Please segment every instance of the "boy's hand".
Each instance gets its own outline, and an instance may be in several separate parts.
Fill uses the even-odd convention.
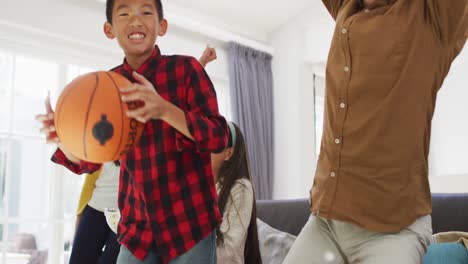
[[[41,114],[36,116],[36,120],[42,123],[43,127],[40,130],[40,132],[46,135],[46,139],[47,143],[53,143],[59,145],[60,141],[57,135],[54,124],[54,112],[52,109],[50,101],[50,96],[49,93],[45,101],[46,113],[47,114]]]
[[[121,88],[120,91],[125,94],[121,96],[122,101],[126,103],[134,101],[138,101],[143,102],[143,106],[139,108],[132,110],[127,110],[127,117],[133,118],[142,123],[146,123],[148,121],[152,119],[161,119],[168,102],[161,97],[157,92],[153,85],[143,76],[134,71],[132,74],[134,78],[137,82],[130,86],[125,88]]]
[[[204,67],[210,62],[218,58],[217,57],[217,56],[215,48],[214,48],[207,46],[199,60],[200,64]]]
[[[58,148],[60,148],[67,158],[73,163],[78,164],[81,162],[80,159],[65,149],[64,145],[60,141],[56,132],[54,121],[54,112],[52,109],[50,101],[50,94],[48,94],[46,100],[45,99],[46,114],[41,114],[36,116],[36,120],[42,123],[43,127],[40,130],[40,132],[46,135],[46,143],[56,144]]]

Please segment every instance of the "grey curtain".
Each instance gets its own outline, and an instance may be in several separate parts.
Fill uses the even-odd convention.
[[[257,199],[271,199],[273,188],[273,164],[274,160],[273,153],[274,149],[273,142],[273,84],[271,62],[273,56],[232,42],[229,44],[228,61],[229,69],[231,102],[233,117],[233,121],[239,125],[245,137],[248,153],[251,176],[252,176]]]

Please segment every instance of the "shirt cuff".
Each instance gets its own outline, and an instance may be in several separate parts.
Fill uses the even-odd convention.
[[[80,164],[76,164],[70,161],[59,147],[56,151],[52,156],[51,161],[57,164],[65,166],[68,169],[72,172],[76,174],[90,173],[95,171],[99,169],[101,165],[99,164],[90,163],[85,161],[80,161]]]
[[[175,130],[176,142],[176,147],[177,151],[190,151],[199,152],[197,145],[196,145],[195,141],[189,138],[177,130]],[[192,136],[192,138],[194,134],[192,122],[193,122],[193,117],[189,112],[185,112],[185,114],[187,125],[189,131]]]

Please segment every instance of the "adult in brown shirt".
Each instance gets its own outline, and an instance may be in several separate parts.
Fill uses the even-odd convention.
[[[311,209],[313,214],[298,238],[285,263],[420,263],[431,232],[431,195],[428,180],[428,159],[431,125],[437,94],[448,72],[452,62],[462,49],[468,36],[468,0],[322,0],[326,7],[337,23],[327,62],[325,110],[322,145],[311,194]]]

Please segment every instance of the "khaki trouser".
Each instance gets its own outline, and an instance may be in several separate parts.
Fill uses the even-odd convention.
[[[431,216],[422,217],[410,226],[402,231],[394,234],[378,233],[369,231],[349,223],[335,220],[329,220],[324,218],[311,216],[294,243],[285,259],[284,264],[401,264],[421,264],[422,258],[426,251],[427,246],[430,244],[432,233],[432,224]]]

